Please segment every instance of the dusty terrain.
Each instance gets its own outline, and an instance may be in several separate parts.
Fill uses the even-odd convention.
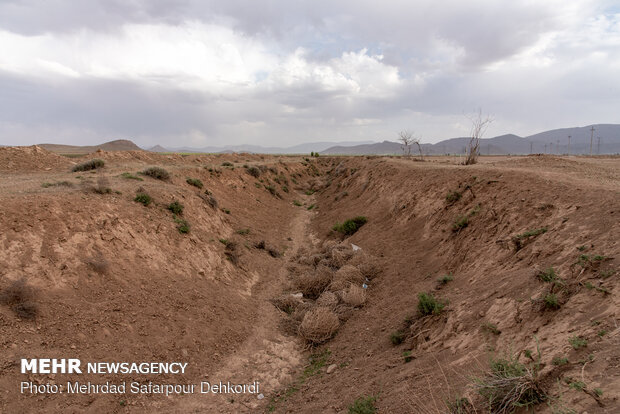
[[[489,360],[510,354],[529,367],[536,360],[538,382],[546,400],[535,406],[536,412],[616,413],[620,411],[620,258],[620,157],[483,157],[477,166],[459,166],[456,158],[438,157],[421,162],[395,157],[283,157],[252,155],[162,155],[140,151],[98,152],[79,158],[67,158],[36,147],[0,149],[0,300],[0,389],[0,412],[95,412],[346,413],[357,398],[373,397],[379,413],[446,413],[450,402],[465,398],[476,407],[467,412],[489,412],[472,385],[489,371]],[[253,395],[35,395],[19,393],[19,383],[29,378],[18,371],[20,358],[79,358],[84,361],[180,361],[189,363],[185,376],[161,375],[30,375],[34,382],[99,381],[175,382],[226,381],[241,383],[260,381],[263,398]],[[333,296],[339,327],[332,339],[314,346],[297,335],[302,314],[274,303],[299,291],[299,276],[329,270],[332,283],[323,290]],[[353,306],[344,295],[349,289],[335,283],[343,268],[355,270],[367,258],[379,270],[366,283],[363,303]],[[418,312],[418,293],[431,293],[445,305],[439,313],[423,317]],[[331,227],[356,216],[367,216],[367,223],[347,238]],[[103,169],[70,173],[72,166],[95,157],[106,161]],[[172,176],[165,181],[137,174],[150,166],[164,167]],[[293,304],[306,312],[323,300],[305,296]],[[147,207],[134,200],[137,193],[148,193],[153,200]],[[175,217],[166,207],[178,200],[185,209]],[[552,267],[556,276],[552,282],[541,281],[541,273]],[[17,287],[22,291],[19,303],[5,299]],[[189,185],[187,178],[200,179],[204,188]],[[181,219],[189,223],[189,233],[180,233]],[[545,297],[554,294],[557,304],[547,307]],[[403,335],[399,344],[390,341],[395,331]],[[259,168],[258,178],[248,173],[246,166]]]

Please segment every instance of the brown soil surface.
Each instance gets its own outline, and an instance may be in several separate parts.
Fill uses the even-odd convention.
[[[24,301],[37,308],[34,317],[6,301],[0,304],[0,413],[190,412],[241,413],[347,413],[349,405],[360,397],[375,396],[379,413],[447,413],[445,400],[468,396],[482,413],[486,411],[471,387],[471,378],[488,372],[489,358],[512,351],[526,364],[525,350],[541,354],[540,382],[554,407],[564,406],[582,414],[620,412],[620,282],[620,158],[484,157],[477,166],[458,166],[453,158],[431,158],[425,162],[385,157],[300,158],[251,155],[163,155],[141,151],[98,152],[72,160],[35,147],[0,149],[0,298],[19,280],[25,281]],[[311,349],[288,326],[289,316],[275,307],[271,299],[294,292],[290,279],[295,267],[328,241],[359,245],[363,253],[376,257],[382,273],[368,282],[365,305],[349,310],[335,338]],[[29,375],[39,383],[149,381],[160,383],[260,382],[264,399],[253,395],[20,395],[19,384],[30,376],[19,373],[21,358],[66,358],[112,362],[189,362],[186,375]],[[430,292],[447,304],[440,314],[424,318],[416,314],[419,292]],[[362,214],[369,222],[347,239],[332,230],[334,224]],[[136,174],[142,181],[121,177],[122,172],[135,174],[149,166],[161,166],[172,174],[166,182]],[[183,235],[167,206],[175,200],[183,204],[190,231]],[[105,168],[71,174],[71,166],[91,158],[105,159]],[[536,274],[552,266],[563,284],[542,282]],[[560,309],[545,309],[543,298],[552,292],[558,298]],[[148,207],[134,201],[137,191],[149,193],[153,201]],[[391,345],[390,334],[401,329],[405,335],[402,344]],[[575,351],[568,339],[578,336],[589,341]],[[247,173],[244,164],[263,168],[258,179]],[[186,178],[199,178],[204,184],[203,190],[187,184]],[[454,222],[467,216],[467,225],[454,232]],[[320,365],[309,363],[309,355],[324,355]],[[462,195],[455,202],[445,201],[451,190]],[[554,412],[544,402],[536,407],[537,412]],[[454,278],[443,285],[436,280],[447,273]],[[537,229],[546,229],[535,236],[515,236]],[[553,357],[568,359],[565,365],[553,365]],[[409,351],[412,360],[406,364],[402,353]],[[218,201],[214,208],[205,189]]]

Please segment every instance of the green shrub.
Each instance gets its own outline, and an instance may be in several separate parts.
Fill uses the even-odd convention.
[[[461,199],[462,195],[460,192],[456,191],[450,191],[446,196],[445,198],[447,203],[451,204]]]
[[[183,234],[189,233],[190,229],[190,225],[189,224],[186,220],[176,217],[175,218],[175,222],[178,226],[177,227],[178,231]]]
[[[152,198],[147,194],[145,193],[138,193],[134,199],[134,201],[141,203],[145,206],[147,206],[152,202]]]
[[[293,203],[295,206],[302,206],[302,202],[301,204],[298,200],[294,200]]]
[[[549,267],[543,271],[539,272],[537,276],[541,281],[546,282],[553,282],[557,279],[557,275],[553,267]]]
[[[390,340],[393,345],[399,345],[404,341],[405,337],[405,333],[400,330],[397,330],[390,335]]]
[[[240,229],[236,231],[236,233],[242,235],[246,235],[250,233],[250,229],[246,228],[247,229]]]
[[[174,201],[174,202],[169,205],[168,205],[167,209],[171,211],[172,213],[176,215],[180,215],[183,213],[184,207],[182,204],[177,201]]]
[[[452,274],[447,274],[437,279],[437,282],[441,285],[446,285],[448,282],[453,281],[454,278],[453,278]]]
[[[87,161],[74,166],[72,169],[72,172],[85,171],[101,168],[105,165],[105,161],[101,159],[94,159]]]
[[[572,347],[576,350],[577,350],[583,347],[587,347],[588,341],[584,338],[582,338],[578,336],[574,336],[570,338],[569,337],[569,342]]]
[[[160,167],[150,167],[141,172],[144,175],[149,176],[156,179],[162,180],[166,180],[170,178],[170,175],[168,171]]]
[[[349,406],[348,414],[374,414],[377,412],[375,407],[376,397],[372,396],[367,397],[361,397],[355,400],[353,404]]]
[[[367,223],[368,219],[364,216],[358,216],[347,220],[341,224],[337,224],[333,226],[333,230],[341,233],[347,236],[351,235],[357,232],[363,225]]]
[[[457,218],[454,222],[452,228],[453,232],[458,232],[463,229],[467,227],[469,224],[469,217],[466,215],[462,215],[457,217]]]
[[[246,168],[246,172],[250,175],[256,178],[260,177],[261,174],[260,169],[255,166],[251,166]]]
[[[552,293],[548,294],[544,297],[544,303],[546,308],[553,309],[558,309],[560,308],[560,304],[556,295]]]
[[[191,178],[187,178],[186,181],[189,184],[196,187],[201,189],[203,188],[203,184],[201,180],[199,179]]]
[[[568,363],[568,359],[564,357],[559,357],[557,356],[552,359],[552,364],[556,366],[560,366],[564,365]]]
[[[227,162],[223,162],[221,165],[224,167],[233,167],[234,165],[233,163],[226,161]]]
[[[412,355],[410,350],[405,350],[407,351],[403,351],[402,355],[405,363],[411,362],[413,359]]]
[[[438,314],[442,311],[446,304],[439,302],[431,293],[425,293],[423,292],[418,294],[418,310],[420,315],[424,316],[434,314]]]

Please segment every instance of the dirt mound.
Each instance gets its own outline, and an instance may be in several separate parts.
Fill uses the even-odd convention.
[[[71,165],[71,161],[66,158],[50,152],[36,145],[25,147],[0,147],[0,171],[7,172],[19,172],[42,171],[57,170]]]

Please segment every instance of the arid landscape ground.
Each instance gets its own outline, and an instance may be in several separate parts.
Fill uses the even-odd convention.
[[[462,166],[455,157],[429,157],[423,162],[401,157],[308,157],[298,156],[159,154],[143,151],[101,151],[69,158],[35,146],[0,148],[0,413],[373,413],[472,413],[501,412],[501,399],[512,386],[524,392],[511,401],[541,413],[619,413],[620,404],[620,157],[556,157],[552,156],[482,157],[477,165]],[[180,361],[189,363],[186,375],[135,375],[130,380],[143,382],[260,381],[263,398],[253,395],[32,395],[19,393],[19,383],[29,378],[18,370],[21,358],[78,358],[84,361]],[[63,375],[31,375],[34,382],[123,381],[127,376]],[[105,161],[101,168],[72,172],[74,166],[96,158]],[[159,179],[142,172],[157,166],[170,175]]]

